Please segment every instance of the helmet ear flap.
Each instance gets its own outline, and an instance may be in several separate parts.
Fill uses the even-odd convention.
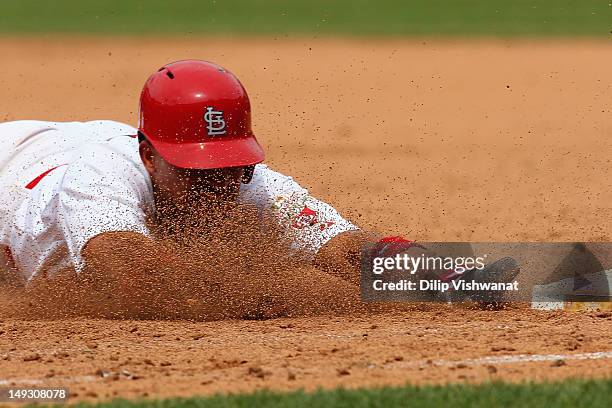
[[[241,180],[243,184],[247,184],[251,182],[254,173],[255,165],[249,165],[251,166],[247,166],[244,168],[244,172]]]

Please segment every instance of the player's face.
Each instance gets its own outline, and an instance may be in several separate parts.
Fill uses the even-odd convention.
[[[244,168],[240,167],[217,169],[186,169],[173,166],[166,162],[162,170],[159,175],[165,188],[171,191],[173,196],[180,199],[183,195],[192,196],[200,196],[215,200],[226,201],[235,201],[239,192],[241,181],[244,174]]]
[[[197,205],[218,202],[231,202],[236,201],[245,171],[245,167],[236,167],[217,169],[187,169],[174,166],[165,160],[149,145],[151,151],[143,153],[141,147],[141,157],[158,192],[162,194],[163,198],[178,203]]]

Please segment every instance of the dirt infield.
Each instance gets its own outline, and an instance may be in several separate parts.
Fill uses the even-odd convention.
[[[267,152],[268,164],[290,175],[360,225],[421,240],[462,241],[583,241],[612,239],[612,195],[609,184],[612,123],[609,43],[596,41],[516,42],[489,41],[453,42],[422,40],[364,41],[278,38],[253,40],[212,38],[106,39],[1,39],[0,120],[29,119],[68,120],[113,119],[135,124],[139,90],[148,74],[166,61],[187,58],[211,59],[228,67],[242,79],[253,101],[255,131]],[[23,321],[0,316],[0,383],[66,385],[83,398],[187,395],[225,391],[246,391],[266,387],[280,389],[465,381],[545,379],[612,375],[612,315],[608,312],[537,312],[524,308],[490,312],[436,307],[409,312],[350,316],[196,323],[177,321],[172,322],[84,320]]]
[[[441,310],[404,314],[370,315],[339,318],[279,319],[264,321],[232,321],[207,323],[87,320],[40,322],[4,322],[1,326],[0,344],[8,359],[0,361],[3,371],[2,378],[20,385],[34,384],[65,385],[80,397],[91,398],[192,395],[205,393],[250,391],[263,388],[286,389],[345,386],[349,387],[412,383],[476,382],[502,379],[511,381],[557,379],[579,376],[602,377],[611,375],[609,334],[612,327],[611,314],[593,313],[574,315],[525,311],[486,312]],[[607,349],[608,354],[596,354]]]

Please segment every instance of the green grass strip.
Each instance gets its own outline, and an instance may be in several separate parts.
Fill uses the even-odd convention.
[[[478,385],[459,384],[440,386],[411,386],[348,390],[344,389],[324,390],[308,393],[302,391],[286,393],[263,391],[251,394],[235,395],[220,395],[182,399],[169,399],[153,401],[134,401],[118,400],[94,405],[84,404],[76,405],[80,407],[114,408],[125,407],[191,408],[200,407],[323,407],[327,408],[394,407],[412,407],[417,408],[450,407],[454,408],[471,407],[539,407],[560,407],[575,408],[580,407],[603,408],[612,406],[612,379],[605,380],[569,380],[551,383],[526,383],[520,384],[498,383],[489,383]]]
[[[444,36],[454,35],[477,36],[586,35],[609,36],[612,29],[612,1],[608,0],[310,0],[306,1],[288,0],[28,0],[2,1],[0,12],[0,33],[71,33],[114,34],[212,33],[221,34],[285,34],[411,35]]]

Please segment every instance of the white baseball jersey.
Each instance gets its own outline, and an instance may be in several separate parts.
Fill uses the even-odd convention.
[[[90,239],[103,232],[128,231],[149,235],[145,220],[154,208],[151,182],[139,156],[136,129],[127,125],[112,121],[73,122],[15,121],[0,124],[0,244],[10,262],[28,282],[43,269],[47,275],[70,265],[80,272],[84,266],[81,251]],[[260,209],[271,209],[282,225],[291,230],[295,245],[315,252],[336,234],[356,228],[329,205],[313,198],[291,178],[260,164],[256,168],[251,183],[241,186],[239,201],[256,205]]]

